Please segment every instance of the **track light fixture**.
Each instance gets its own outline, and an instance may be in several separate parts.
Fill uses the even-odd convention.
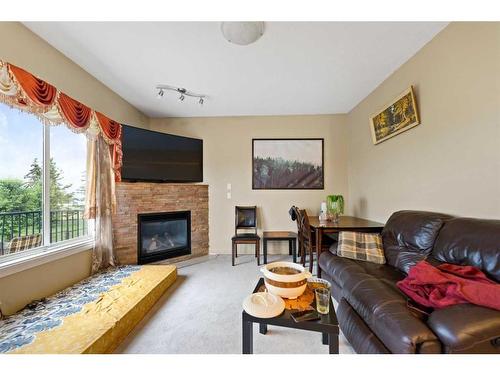
[[[199,99],[198,101],[199,105],[203,105],[205,100],[207,97],[207,95],[201,94],[196,93],[183,88],[167,85],[157,85],[156,88],[158,91],[158,95],[156,96],[160,99],[164,97],[164,94],[166,90],[177,92],[180,95],[178,99],[181,103],[182,102],[184,101],[186,96],[197,98]]]

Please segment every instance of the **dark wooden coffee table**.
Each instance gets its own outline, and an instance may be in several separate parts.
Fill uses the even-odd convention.
[[[311,321],[307,321],[296,323],[292,318],[290,314],[297,310],[289,310],[285,309],[281,315],[273,318],[258,318],[250,315],[243,311],[242,314],[242,354],[253,354],[253,323],[259,323],[259,333],[266,335],[268,325],[278,326],[317,332],[322,333],[322,343],[329,346],[329,354],[339,354],[339,326],[331,298],[330,301],[329,314],[321,315],[321,320]],[[264,279],[260,278],[253,292],[254,293],[258,292],[261,287],[264,283]]]

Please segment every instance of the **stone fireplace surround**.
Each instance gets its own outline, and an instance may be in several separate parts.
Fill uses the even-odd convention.
[[[115,252],[119,264],[137,264],[137,215],[144,213],[179,211],[191,211],[191,254],[166,260],[164,263],[183,260],[208,254],[208,184],[184,184],[133,182],[118,182],[116,186],[116,192],[117,206],[116,213],[113,217],[113,231]]]

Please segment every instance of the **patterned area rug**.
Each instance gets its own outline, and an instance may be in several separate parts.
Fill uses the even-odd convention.
[[[98,299],[101,295],[109,290],[113,286],[121,283],[123,279],[129,276],[134,272],[140,270],[142,266],[123,266],[100,272],[48,298],[32,303],[18,313],[8,317],[0,321],[0,353],[6,353],[33,342],[37,333],[55,328],[62,324],[64,317],[77,313],[82,310],[83,306]]]

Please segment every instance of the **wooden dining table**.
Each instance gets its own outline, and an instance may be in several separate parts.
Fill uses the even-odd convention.
[[[343,231],[368,232],[375,233],[380,233],[384,226],[384,224],[369,220],[351,216],[340,216],[338,221],[336,222],[325,220],[326,221],[320,220],[318,216],[309,216],[310,227],[314,230],[316,239],[317,263],[317,276],[321,278],[321,269],[319,265],[319,258],[321,254],[323,237],[325,233],[337,233]]]

